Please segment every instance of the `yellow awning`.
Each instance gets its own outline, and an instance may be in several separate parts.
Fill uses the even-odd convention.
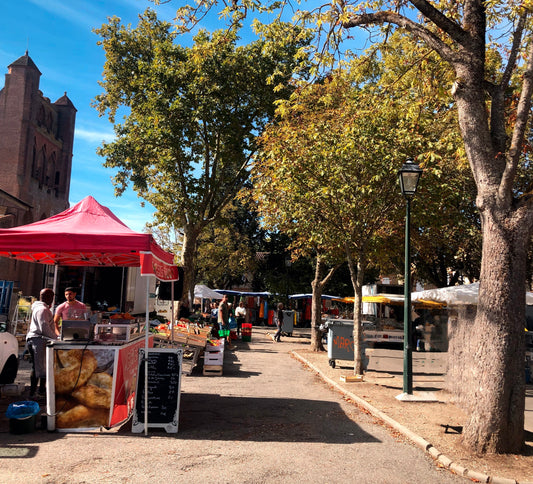
[[[368,296],[362,296],[362,303],[377,303],[393,305],[404,305],[404,297],[400,295],[372,295]],[[440,309],[446,306],[444,303],[427,300],[420,300],[412,303],[415,308],[430,309]],[[354,297],[345,297],[341,299],[335,299],[335,301],[354,304]]]

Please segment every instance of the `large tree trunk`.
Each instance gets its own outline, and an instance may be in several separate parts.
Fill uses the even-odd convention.
[[[311,325],[311,349],[314,351],[324,351],[324,350],[321,340],[322,334],[319,328],[322,321],[322,297],[323,289],[334,273],[339,266],[332,267],[326,276],[322,280],[322,275],[325,269],[325,264],[323,258],[319,255],[317,255],[315,269],[315,277],[312,283],[312,302]]]
[[[363,343],[362,320],[362,290],[364,278],[365,266],[362,255],[360,255],[357,261],[357,268],[355,268],[349,249],[347,247],[346,252],[347,260],[354,292],[353,321],[354,322],[353,329],[354,359],[354,375],[362,375],[364,370],[363,365]]]
[[[314,351],[323,351],[323,346],[321,340],[321,334],[319,327],[321,323],[322,305],[322,292],[323,288],[322,279],[322,275],[324,268],[324,264],[320,256],[317,255],[315,267],[315,277],[312,282],[312,300],[311,323],[311,349]]]
[[[477,383],[471,394],[472,405],[471,416],[464,430],[464,441],[468,446],[481,452],[496,453],[519,452],[523,445],[524,431],[525,383],[524,369],[525,355],[525,307],[526,255],[530,232],[523,217],[496,209],[482,211],[483,249],[478,308],[472,337],[476,350],[474,356],[473,381]]]
[[[525,397],[525,382],[524,371],[525,349],[524,333],[527,248],[530,240],[533,219],[525,204],[521,206],[513,199],[512,186],[508,181],[508,164],[505,154],[498,150],[498,140],[492,139],[482,83],[483,75],[482,58],[475,62],[457,68],[458,79],[462,79],[454,93],[457,104],[461,132],[478,191],[476,202],[481,216],[483,241],[478,306],[472,336],[476,350],[472,368],[474,386],[471,397],[473,404],[471,416],[465,427],[463,437],[465,444],[475,451],[483,453],[506,453],[519,451],[523,445],[523,432]],[[493,113],[490,123],[498,123]]]
[[[181,301],[188,301],[191,308],[193,303],[194,293],[196,260],[197,242],[200,231],[196,225],[186,225],[183,229],[183,244],[181,262],[184,271],[183,292]]]

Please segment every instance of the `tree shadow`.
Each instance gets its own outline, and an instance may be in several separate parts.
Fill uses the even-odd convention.
[[[258,398],[225,396],[195,393],[183,393],[180,403],[179,435],[187,439],[236,440],[264,442],[268,441],[283,442],[315,442],[345,444],[360,442],[380,442],[376,438],[369,434],[347,416],[338,403],[302,399],[282,398]]]

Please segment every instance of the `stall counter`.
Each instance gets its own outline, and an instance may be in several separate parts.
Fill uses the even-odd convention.
[[[133,412],[135,391],[139,364],[139,349],[144,347],[146,343],[144,336],[124,344],[103,345],[91,343],[87,344],[59,341],[51,343],[46,349],[47,375],[47,427],[49,431],[84,431],[114,427],[126,421]],[[148,347],[153,347],[153,336],[148,338]]]

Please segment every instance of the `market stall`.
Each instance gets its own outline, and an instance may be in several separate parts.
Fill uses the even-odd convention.
[[[23,226],[0,230],[0,256],[23,261],[60,266],[95,266],[140,267],[142,276],[157,278],[164,281],[177,281],[178,271],[173,262],[173,255],[161,249],[150,234],[138,233],[130,229],[108,209],[89,196],[70,208],[47,219]],[[73,427],[90,427],[111,426],[125,420],[131,414],[138,364],[138,351],[141,346],[147,349],[153,345],[148,329],[149,319],[147,303],[143,330],[129,340],[106,342],[92,340],[94,321],[88,321],[91,333],[86,341],[57,342],[47,348],[47,375],[48,429],[56,429],[56,412],[66,412],[76,409],[88,415],[86,419],[79,418],[79,423]],[[82,394],[91,392],[102,396],[98,403]],[[92,419],[92,410],[98,410],[98,418]],[[61,371],[70,366],[71,373]],[[63,401],[66,394],[70,402]],[[145,389],[146,399],[148,394],[146,382]],[[86,405],[91,400],[93,407]]]
[[[299,325],[303,326],[307,325],[310,327],[312,310],[312,299],[313,295],[310,293],[294,294],[287,296],[291,302],[291,306],[295,311],[294,322]],[[322,318],[325,315],[339,316],[339,312],[337,308],[332,305],[332,301],[337,301],[343,299],[336,296],[321,294]]]
[[[258,292],[244,291],[220,289],[215,289],[216,293],[224,294],[233,299],[234,308],[237,305],[239,300],[243,300],[247,309],[247,323],[257,324],[264,323],[268,318],[268,299],[272,294],[268,292]]]

